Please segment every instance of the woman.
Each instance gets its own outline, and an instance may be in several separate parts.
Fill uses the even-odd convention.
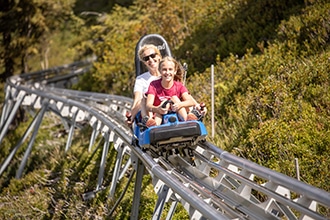
[[[148,71],[136,77],[133,93],[134,92],[133,102],[131,110],[131,120],[127,120],[128,125],[131,126],[132,122],[139,111],[141,111],[142,122],[147,124],[151,126],[155,125],[153,120],[148,122],[149,117],[147,112],[145,108],[145,99],[144,94],[147,92],[150,82],[161,77],[158,69],[160,61],[162,57],[160,52],[156,46],[151,44],[147,44],[143,46],[138,52],[138,56],[141,62],[147,67]]]
[[[162,115],[167,114],[169,106],[162,108],[162,104],[167,100],[172,100],[174,104],[171,105],[171,110],[178,113],[182,120],[195,120],[198,118],[191,113],[187,114],[186,108],[188,108],[196,105],[196,101],[192,98],[187,89],[182,83],[174,80],[178,77],[176,75],[179,68],[179,64],[174,58],[170,57],[166,57],[160,61],[159,66],[159,71],[161,75],[161,79],[155,80],[151,82],[149,88],[147,92],[147,97],[146,106],[147,110],[154,113],[154,118],[156,126],[162,124]]]

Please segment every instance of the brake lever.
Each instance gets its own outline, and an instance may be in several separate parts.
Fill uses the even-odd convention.
[[[175,103],[171,100],[166,100],[162,105],[161,107],[164,108],[166,108],[167,104],[173,104]]]

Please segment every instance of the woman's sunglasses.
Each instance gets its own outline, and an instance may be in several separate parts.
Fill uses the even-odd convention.
[[[147,61],[151,58],[155,58],[156,56],[156,54],[154,53],[152,54],[151,54],[142,58],[142,60],[146,62]]]

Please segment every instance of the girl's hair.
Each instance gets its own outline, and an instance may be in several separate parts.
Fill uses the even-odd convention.
[[[177,72],[176,73],[174,77],[174,81],[177,81],[182,83],[183,82],[183,78],[185,73],[185,71],[183,67],[177,60],[172,57],[168,56],[165,57],[160,61],[159,66],[159,72],[161,69],[162,64],[166,61],[173,62],[174,64],[174,66]]]
[[[162,57],[162,56],[159,50],[155,45],[151,44],[147,44],[143,45],[139,50],[138,53],[139,60],[142,61],[144,51],[148,49],[154,49],[155,53],[161,57]]]

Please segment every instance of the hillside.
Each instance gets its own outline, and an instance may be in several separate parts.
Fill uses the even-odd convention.
[[[81,1],[75,1],[76,8],[67,6],[77,13],[66,20],[47,34],[47,40],[38,42],[34,48],[28,47],[29,55],[19,60],[20,55],[15,54],[15,74],[19,74],[23,68],[22,60],[26,60],[25,68],[32,71],[41,69],[42,57],[47,54],[50,67],[57,66],[77,60],[93,53],[98,56],[93,72],[86,74],[80,84],[73,89],[122,95],[131,97],[134,80],[134,45],[143,34],[157,33],[165,37],[171,47],[173,54],[182,62],[188,63],[188,79],[187,86],[196,99],[206,103],[210,114],[211,104],[210,66],[214,64],[215,74],[215,136],[208,139],[225,150],[292,177],[296,176],[294,160],[299,160],[301,180],[330,192],[329,160],[330,142],[330,64],[330,3],[325,0],[310,1],[278,0],[253,1],[199,0],[190,2],[174,0],[144,1],[118,1],[119,5],[107,4],[99,6],[86,3],[86,9]],[[96,161],[100,156],[98,150],[92,158],[81,151],[81,147],[88,147],[83,132],[76,134],[80,139],[67,155],[63,153],[66,137],[62,135],[58,122],[51,120],[41,126],[51,132],[38,135],[36,150],[27,166],[26,176],[19,180],[14,179],[15,172],[23,155],[19,154],[0,180],[1,189],[0,216],[7,219],[98,219],[108,215],[113,201],[108,201],[106,192],[102,192],[93,200],[85,202],[81,199],[81,194],[95,187],[97,165],[84,167],[84,160]],[[2,162],[32,118],[27,118],[18,127],[9,134],[1,145],[0,156]],[[155,195],[149,185],[150,179],[146,176],[144,183],[146,188],[141,203],[142,216],[148,216],[152,213],[155,201]],[[115,219],[126,219],[129,215],[132,191],[131,186]],[[92,9],[102,14],[98,16],[83,16],[79,13]],[[209,131],[211,128],[211,114],[204,119]],[[187,218],[186,213],[182,212],[173,219]],[[0,71],[5,69],[4,61],[1,57]],[[49,52],[43,49],[48,41]],[[114,152],[109,152],[109,164]],[[324,210],[328,214],[330,218],[330,210]],[[25,55],[24,47],[20,47]]]

